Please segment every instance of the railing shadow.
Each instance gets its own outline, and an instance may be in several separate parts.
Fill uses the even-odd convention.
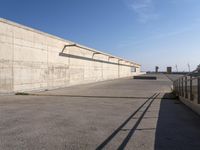
[[[138,109],[131,114],[120,126],[109,136],[99,145],[98,146],[96,149],[96,150],[100,150],[104,149],[107,144],[119,133],[122,129],[132,118],[133,117],[139,112],[141,108],[143,108],[144,105],[145,107],[145,104],[148,104],[149,105],[147,106],[140,117],[138,119],[125,138],[120,145],[119,144],[118,150],[123,150],[126,146],[128,143],[130,139],[133,135],[138,126],[143,118],[145,114],[153,102],[159,94],[160,93],[156,93],[154,94],[150,97],[139,107],[138,108]],[[149,104],[148,103],[150,100],[150,103]]]
[[[158,117],[156,128],[150,128],[150,130],[155,130],[155,138],[153,150],[157,150],[200,150],[200,141],[199,143],[200,135],[200,117],[192,111],[186,106],[182,103],[171,93],[165,93],[161,100],[159,108]],[[143,112],[131,129],[127,130],[129,131],[124,139],[119,144],[117,150],[124,150],[130,141],[130,139],[134,137],[134,133],[137,129],[139,124],[140,124],[141,120],[145,118],[145,114],[158,95],[156,97],[154,93],[154,95],[148,99],[134,112],[109,136],[95,149],[98,150],[104,149],[117,135],[123,128],[135,115],[146,104],[148,104]]]
[[[155,138],[154,149],[157,150],[172,150],[176,149],[177,150],[181,149],[186,150],[199,150],[200,148],[200,117],[193,112],[187,107],[179,101],[177,100],[171,100],[166,98],[167,97],[171,95],[172,94],[165,94],[164,96],[165,98],[161,99],[159,115],[156,129]]]

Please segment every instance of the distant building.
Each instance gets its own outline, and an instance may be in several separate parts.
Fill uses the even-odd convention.
[[[158,73],[158,71],[159,67],[157,65],[155,68],[155,72]]]
[[[197,68],[198,72],[200,72],[200,65],[198,65]]]
[[[167,73],[170,74],[172,73],[172,67],[167,67]]]
[[[200,70],[200,65],[198,65],[197,68],[197,70]]]

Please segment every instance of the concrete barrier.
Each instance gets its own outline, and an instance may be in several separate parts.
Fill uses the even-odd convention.
[[[131,76],[140,74],[140,65],[134,62],[130,61],[86,47],[70,41],[65,40],[60,38],[37,30],[0,18],[0,93],[9,93],[23,91],[42,90],[58,88],[78,84],[88,83],[119,78]]]

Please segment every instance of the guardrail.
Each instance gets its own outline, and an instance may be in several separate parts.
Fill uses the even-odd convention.
[[[191,101],[191,102],[196,104],[200,104],[200,69],[198,69],[188,74],[181,77],[173,82],[173,86],[175,94],[180,98]]]

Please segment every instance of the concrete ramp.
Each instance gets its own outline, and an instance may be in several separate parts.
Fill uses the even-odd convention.
[[[172,95],[171,90],[172,82],[164,75],[156,75],[157,80],[134,80],[131,78],[122,79],[70,87],[57,90],[46,91],[34,93],[30,93],[30,95],[0,96],[0,149],[5,150],[19,149],[22,150],[33,149],[37,150],[46,149],[50,150],[61,149],[95,149],[99,150],[104,149],[114,150],[119,149],[136,150],[177,150],[181,149],[198,150],[200,146],[200,129],[200,117],[194,113]]]

